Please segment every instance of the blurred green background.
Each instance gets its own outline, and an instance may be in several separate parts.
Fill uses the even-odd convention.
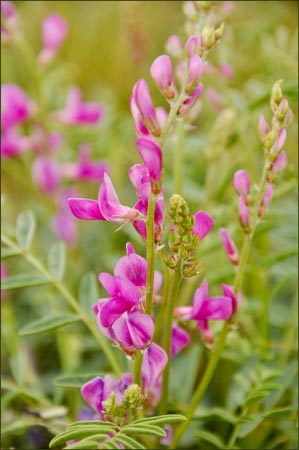
[[[232,375],[241,367],[251,369],[257,365],[277,365],[283,370],[289,370],[296,351],[298,218],[297,213],[298,143],[298,1],[239,1],[234,2],[221,43],[209,56],[215,66],[224,61],[233,66],[234,76],[230,83],[217,73],[203,75],[203,83],[219,92],[224,111],[216,111],[203,93],[201,112],[185,142],[184,193],[192,212],[203,209],[215,219],[215,227],[209,238],[201,244],[199,253],[210,285],[211,294],[219,295],[221,282],[232,283],[234,271],[227,261],[220,244],[219,227],[227,226],[239,246],[244,238],[237,222],[237,199],[231,184],[233,173],[242,168],[248,170],[253,184],[258,181],[263,163],[263,156],[258,135],[258,119],[261,112],[270,120],[269,99],[272,85],[278,79],[284,79],[282,89],[294,113],[294,120],[289,128],[285,149],[290,162],[279,178],[270,211],[258,230],[244,282],[245,298],[240,317],[240,335],[230,342],[210,391],[205,404],[223,404],[230,395],[228,391]],[[69,34],[43,81],[42,88],[46,106],[50,112],[64,106],[67,87],[75,83],[82,88],[85,100],[102,102],[106,117],[97,127],[65,129],[65,141],[59,153],[60,161],[76,161],[79,143],[91,142],[93,159],[104,159],[111,164],[111,174],[122,204],[133,205],[136,200],[135,193],[128,180],[127,171],[130,166],[140,161],[135,145],[134,125],[129,110],[129,100],[133,85],[141,76],[149,82],[155,105],[166,105],[150,77],[149,70],[154,58],[165,52],[164,45],[170,34],[179,34],[185,42],[183,2],[177,1],[15,1],[27,38],[37,55],[41,48],[40,32],[41,22],[49,12],[58,12],[69,21]],[[10,309],[5,310],[6,318],[3,374],[29,386],[39,385],[55,404],[67,404],[72,419],[82,402],[79,393],[53,386],[53,380],[62,373],[108,370],[105,359],[81,325],[74,325],[51,334],[20,338],[17,331],[30,321],[54,312],[67,310],[60,295],[54,289],[39,287],[10,292],[5,301]],[[67,283],[74,292],[78,292],[79,280],[86,271],[112,271],[116,260],[124,254],[126,241],[131,240],[139,253],[144,254],[144,246],[133,229],[128,226],[116,234],[114,223],[77,222],[80,232],[77,246],[68,251]],[[37,192],[30,178],[32,155],[26,154],[22,158],[2,161],[2,191],[6,199],[2,214],[3,226],[13,229],[18,213],[31,208],[37,216],[38,228],[34,246],[35,253],[44,258],[55,239],[49,228],[49,216],[55,212],[55,203]],[[196,345],[174,360],[175,373],[172,384],[173,397],[184,405],[188,400],[198,357],[198,349]],[[22,54],[14,48],[3,48],[1,69],[2,83],[14,82],[21,86],[34,98],[33,80]],[[24,426],[7,434],[3,445],[30,449],[36,441]],[[20,396],[6,402],[5,423],[25,418],[29,400]],[[173,141],[169,138],[164,153],[166,201],[173,192],[172,167]],[[263,433],[259,428],[257,434],[249,435],[241,448],[263,448]],[[18,257],[7,261],[8,273],[13,274],[28,270],[28,264]],[[194,281],[186,281],[181,288],[184,301],[191,301],[194,290],[200,282],[198,278]],[[98,186],[77,184],[81,195],[96,199]],[[288,424],[280,423],[272,436],[287,436]],[[270,448],[290,448],[290,437],[285,440]],[[295,400],[292,392],[287,391],[283,400],[287,404]],[[185,382],[185,375],[181,367],[188,367],[189,384]],[[99,286],[100,296],[105,291]]]

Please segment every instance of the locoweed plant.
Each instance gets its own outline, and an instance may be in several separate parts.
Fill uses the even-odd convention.
[[[239,119],[234,108],[236,92],[230,86],[235,77],[233,65],[222,58],[228,53],[227,33],[231,35],[233,2],[192,1],[183,2],[184,25],[179,34],[170,35],[165,44],[165,54],[158,55],[132,87],[129,105],[135,129],[137,151],[130,150],[128,176],[135,198],[121,187],[110,162],[90,158],[92,151],[103,134],[109,135],[112,124],[104,115],[114,114],[102,104],[83,100],[81,89],[72,83],[63,90],[55,84],[55,65],[70,29],[69,22],[57,13],[50,13],[42,23],[42,45],[37,53],[31,46],[16,6],[4,0],[1,4],[2,41],[6,51],[20,53],[30,73],[32,88],[27,91],[15,83],[3,83],[1,89],[1,153],[4,171],[31,192],[43,205],[43,220],[33,205],[17,217],[16,228],[4,226],[2,236],[2,258],[19,262],[1,266],[3,309],[4,346],[7,357],[3,375],[4,445],[25,429],[36,448],[99,449],[208,448],[287,448],[295,443],[296,418],[294,396],[295,362],[282,354],[277,362],[270,325],[271,308],[265,285],[253,294],[248,280],[259,286],[271,266],[265,257],[252,266],[250,253],[262,235],[271,232],[277,217],[267,218],[274,197],[288,192],[294,185],[281,180],[289,160],[285,149],[288,127],[294,117],[281,78],[268,88],[267,106],[255,121],[256,138],[252,138],[245,126],[236,126]],[[227,148],[237,142],[242,153],[242,139],[253,140],[259,149],[254,157],[255,170],[234,160]],[[50,228],[59,241],[51,244],[45,264],[38,248],[40,221],[46,237]],[[9,298],[12,289],[19,289],[22,315],[21,325]],[[84,250],[89,245],[94,256],[88,260],[88,267],[97,272],[102,291],[100,296],[94,275],[84,269]],[[39,298],[38,306],[30,306],[27,320],[26,311],[28,289],[34,286]],[[34,340],[37,334],[51,332],[55,337],[49,348]],[[200,136],[206,113],[217,117],[208,126],[209,136],[203,141]],[[68,160],[69,149],[75,144],[79,149],[77,161]],[[81,279],[77,296],[69,286],[79,274]],[[11,211],[10,199],[4,191],[3,210]],[[288,249],[277,257],[283,261],[295,254]],[[286,335],[279,344],[293,346],[292,336]],[[201,166],[192,185],[187,178],[197,167]],[[62,373],[52,383],[58,358]],[[93,247],[100,238],[99,264]],[[130,3],[125,16],[128,21],[135,2]],[[130,30],[130,45],[134,44],[134,30]],[[71,389],[80,389],[81,397],[72,394]],[[273,295],[283,287],[279,279]],[[157,88],[155,93],[148,81],[150,77]],[[221,55],[220,62],[214,59],[215,52]],[[39,304],[43,297],[49,305]],[[29,448],[27,440],[20,448]]]

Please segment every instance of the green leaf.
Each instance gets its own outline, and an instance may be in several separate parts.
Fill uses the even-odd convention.
[[[12,257],[17,256],[21,254],[21,252],[15,249],[9,248],[1,248],[1,260],[4,260]]]
[[[290,415],[292,411],[292,408],[288,407],[284,407],[286,408],[275,408],[263,414],[263,417],[272,419],[279,419],[287,414],[288,415]]]
[[[20,214],[17,219],[16,233],[16,237],[18,244],[19,242],[20,247],[27,250],[30,246],[32,242],[35,230],[35,217],[31,211],[25,211]]]
[[[94,420],[96,421],[81,421],[72,423],[66,428],[71,429],[73,429],[79,427],[89,426],[93,426],[102,425],[107,427],[108,426],[112,428],[113,429],[117,429],[119,428],[116,424],[109,422],[98,420]]]
[[[90,441],[83,443],[81,441],[66,447],[65,448],[65,449],[76,450],[89,450],[98,449],[98,442],[94,441]]]
[[[26,274],[21,274],[8,277],[1,281],[1,288],[4,290],[16,289],[20,288],[43,285],[51,283],[51,282],[48,278],[44,276],[39,274],[29,273],[24,273]]]
[[[251,417],[252,421],[245,423],[242,424],[240,428],[238,433],[238,437],[243,438],[245,437],[254,430],[263,422],[264,418],[259,414],[253,414]]]
[[[115,441],[125,445],[127,449],[144,449],[147,447],[145,447],[141,444],[132,438],[128,436],[122,434],[118,434],[114,439]]]
[[[203,410],[199,411],[193,416],[192,420],[197,420],[208,419],[212,417],[215,417],[225,421],[232,424],[237,423],[238,419],[235,415],[221,408],[212,408],[214,409],[207,410]]]
[[[145,424],[141,423],[143,424],[139,424],[129,425],[124,427],[123,430],[126,434],[147,434],[154,435],[162,437],[166,437],[166,432],[158,426]]]
[[[119,447],[114,442],[110,441],[109,441],[105,443],[102,448],[105,449],[119,450]]]
[[[80,282],[79,291],[79,303],[87,314],[88,316],[93,318],[94,316],[92,308],[96,302],[98,298],[98,284],[96,276],[92,271],[88,273],[83,275]]]
[[[254,392],[247,397],[245,401],[246,405],[247,404],[251,403],[258,399],[260,399],[266,397],[269,393],[269,391],[267,390],[259,390],[255,392]]]
[[[65,270],[66,255],[65,252],[65,245],[64,243],[60,241],[53,244],[50,248],[48,255],[48,266],[49,272],[53,275],[55,279],[60,280],[63,278]]]
[[[28,417],[17,420],[15,420],[6,425],[2,425],[1,430],[1,436],[6,436],[4,435],[12,436],[12,435],[24,433],[28,428],[41,424],[41,422],[40,418],[34,417]]]
[[[86,428],[67,431],[60,434],[56,436],[50,441],[49,446],[51,448],[55,446],[60,445],[69,440],[75,439],[79,439],[87,437],[91,437],[94,435],[99,433],[99,427],[90,427]],[[111,432],[111,428],[107,427],[106,433],[108,434]],[[105,431],[102,428],[101,426],[101,431]]]
[[[29,335],[46,332],[66,325],[74,322],[81,321],[80,316],[73,314],[67,314],[63,315],[59,315],[47,317],[40,319],[30,323],[24,327],[20,331],[20,335],[24,336]]]
[[[165,415],[149,417],[135,420],[135,421],[130,424],[131,427],[131,425],[140,424],[149,424],[161,425],[181,422],[186,421],[186,417],[182,415],[178,414],[174,414],[170,415]]]
[[[101,376],[101,373],[97,372],[97,373],[78,374],[76,375],[68,375],[60,376],[54,379],[54,384],[57,386],[71,388],[81,388],[83,384],[84,384],[88,381],[97,376]]]
[[[201,439],[214,445],[216,448],[223,449],[225,448],[225,444],[224,443],[219,437],[212,433],[204,430],[202,430],[198,432],[195,435]]]
[[[294,361],[288,365],[284,373],[276,380],[277,382],[280,386],[280,390],[275,392],[273,392],[265,399],[264,403],[267,410],[274,407],[278,402],[287,388],[292,382],[295,375],[297,371],[297,361]]]

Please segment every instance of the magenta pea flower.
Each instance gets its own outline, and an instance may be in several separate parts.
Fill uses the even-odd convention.
[[[77,238],[77,227],[73,216],[67,208],[61,208],[54,216],[51,221],[51,227],[54,234],[60,239],[64,241],[67,245],[71,247],[71,246],[75,245]]]
[[[152,77],[159,87],[162,94],[167,100],[172,100],[175,96],[175,88],[173,83],[173,79],[172,66],[170,58],[168,55],[161,55],[155,59],[151,66],[150,71]]]
[[[15,126],[6,130],[2,132],[1,141],[1,157],[6,158],[15,156],[32,149],[32,141],[30,137],[20,135],[18,130]]]
[[[53,193],[58,187],[60,183],[61,177],[60,171],[60,167],[58,163],[49,157],[41,156],[36,158],[33,164],[32,169],[32,176],[33,180],[38,187],[45,193],[49,195]]]
[[[236,246],[234,242],[229,235],[226,229],[221,227],[220,232],[221,238],[224,249],[226,254],[228,258],[232,264],[237,265],[239,262],[239,254]]]
[[[121,404],[123,399],[123,395],[125,391],[132,383],[132,373],[124,373],[119,380],[114,380],[110,375],[106,375],[103,379],[99,377],[95,377],[83,385],[81,389],[81,394],[84,399],[87,403],[98,415],[101,420],[105,419],[105,408],[103,404],[110,396],[113,392],[115,395],[115,400],[117,404]]]
[[[188,81],[185,90],[187,94],[192,94],[195,90],[198,87],[201,76],[203,72],[203,63],[200,57],[201,56],[195,55],[197,54],[192,54],[190,57],[188,67]]]
[[[262,113],[259,118],[259,132],[262,142],[265,143],[266,138],[269,132],[270,131],[269,126],[264,115]]]
[[[282,150],[275,161],[273,168],[275,175],[278,175],[286,166],[288,162],[288,159],[286,153],[283,151]]]
[[[161,130],[158,122],[148,86],[145,80],[141,79],[134,85],[132,94],[133,100],[130,101],[135,104],[139,111],[141,119],[147,130],[155,137],[160,136]],[[133,115],[135,120],[136,115],[137,114]]]
[[[175,316],[183,320],[195,320],[198,328],[200,332],[203,336],[206,342],[211,343],[211,338],[212,334],[208,324],[208,320],[227,320],[232,314],[233,310],[232,299],[226,296],[208,298],[208,282],[205,280],[199,288],[195,292],[193,303],[191,306],[183,307],[179,307],[175,309]]]
[[[90,158],[90,147],[86,144],[82,144],[79,151],[79,158],[78,162],[64,164],[61,169],[64,176],[71,179],[78,180],[85,180],[93,182],[99,182],[103,180],[104,172],[108,173],[109,168],[107,164],[100,161],[92,161]]]
[[[42,27],[42,38],[43,48],[38,58],[39,62],[43,64],[49,63],[53,58],[65,39],[68,32],[68,24],[64,18],[57,14],[49,14],[43,22]]]
[[[61,122],[67,124],[92,125],[97,124],[102,117],[103,113],[103,109],[99,104],[95,103],[83,103],[82,98],[81,91],[76,87],[71,87],[69,90],[67,100],[67,104],[65,109],[55,113],[55,118]]]
[[[109,176],[105,173],[104,173],[102,185],[100,187],[98,197],[98,201],[90,199],[80,198],[69,198],[68,203],[71,211],[77,218],[85,220],[105,220],[113,222],[120,222],[128,220],[135,220],[140,214],[138,210],[125,206],[121,205]]]
[[[153,342],[145,351],[144,353],[141,370],[142,386],[143,391],[147,396],[151,398],[151,403],[153,403],[154,398],[152,396],[157,397],[158,392],[155,391],[160,388],[159,380],[166,366],[168,360],[166,352],[160,346]]]
[[[12,127],[18,124],[23,122],[29,118],[32,108],[31,104],[29,100],[22,89],[18,86],[14,84],[2,84],[1,87],[1,123],[2,131],[6,131],[7,129]]]
[[[190,57],[195,54],[196,55],[202,55],[204,48],[202,35],[191,35],[187,41],[186,46],[186,51],[189,57]]]
[[[241,196],[246,200],[250,195],[250,180],[247,171],[243,170],[238,170],[234,175],[233,180],[233,184],[236,190],[239,194]]]
[[[17,13],[14,4],[10,1],[1,1],[1,39],[5,42],[10,42],[13,37],[13,33],[15,32],[19,25],[19,21]]]
[[[214,222],[212,218],[208,214],[203,211],[198,211],[194,216],[194,226],[192,232],[193,235],[197,234],[198,235],[199,241],[203,240],[206,236],[212,229],[214,225]]]
[[[172,359],[175,355],[176,355],[182,350],[190,344],[191,338],[189,334],[175,323],[174,322],[172,328],[171,345],[170,354]]]
[[[188,96],[183,102],[179,109],[179,114],[182,115],[186,114],[197,102],[203,90],[203,85],[201,82],[196,89],[193,91],[191,95]]]
[[[240,307],[242,299],[242,294],[240,291],[236,297],[234,290],[234,287],[230,285],[222,284],[222,288],[223,294],[225,297],[231,298],[232,302],[232,314],[234,314],[237,312]]]
[[[162,151],[160,147],[156,143],[151,140],[143,138],[138,138],[136,145],[139,153],[143,161],[145,166],[147,167],[152,184],[152,189],[155,194],[159,193],[161,188],[160,183],[161,185],[162,159]]]
[[[239,220],[242,226],[246,228],[247,227],[249,226],[250,219],[250,215],[248,206],[247,206],[245,201],[242,195],[240,195],[238,205],[238,212]]]
[[[273,150],[275,155],[277,155],[285,144],[287,135],[287,132],[285,128],[282,128],[279,132],[275,143],[273,147],[275,148]],[[271,151],[272,153],[272,150]]]
[[[265,191],[262,198],[259,210],[259,217],[263,217],[266,211],[269,207],[273,196],[273,187],[271,183],[268,183],[266,187]]]

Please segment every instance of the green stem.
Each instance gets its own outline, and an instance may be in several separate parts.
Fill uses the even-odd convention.
[[[133,382],[134,383],[140,385],[141,383],[141,368],[143,356],[141,351],[140,350],[136,352],[136,353],[134,365]]]
[[[232,449],[238,436],[239,430],[242,424],[241,420],[234,425],[234,426],[228,442],[227,449]],[[241,417],[247,415],[247,408],[243,408],[241,413],[240,416]]]
[[[163,298],[161,302],[159,313],[156,320],[155,321],[155,327],[153,341],[155,342],[159,341],[158,339],[160,332],[165,316],[166,308],[167,304],[167,300],[169,297],[170,290],[171,286],[171,278],[169,269],[165,262],[163,258],[161,258],[163,264],[164,270],[164,278],[165,282],[164,287]]]
[[[154,219],[156,202],[156,198],[152,193],[150,196],[148,210],[146,230],[147,234],[147,239],[146,243],[147,249],[147,265],[148,263],[147,271],[146,290],[146,294],[145,313],[151,315],[152,309],[153,290],[154,280],[155,258],[155,247],[154,224]]]
[[[185,123],[183,118],[178,119],[177,132],[177,142],[175,147],[174,158],[174,193],[182,195],[183,185],[183,180],[184,158],[184,150],[185,128]]]
[[[75,298],[63,283],[63,282],[54,278],[51,274],[37,258],[28,251],[23,249],[6,236],[2,234],[1,237],[1,241],[8,246],[12,248],[22,254],[28,262],[47,278],[57,289],[64,297],[73,310],[80,315],[81,320],[85,323],[86,326],[94,336],[100,345],[101,349],[105,354],[111,365],[111,366],[117,375],[121,375],[122,372],[116,359],[110,347],[103,336],[99,332],[94,322],[90,320]]]
[[[159,406],[159,414],[162,415],[167,412],[168,395],[169,387],[169,382],[171,351],[172,321],[173,323],[173,313],[177,298],[182,277],[182,262],[179,258],[173,277],[172,284],[169,297],[168,296],[166,315],[165,321],[164,340],[163,347],[168,357],[168,361],[163,373],[162,389],[161,398]]]
[[[227,336],[230,330],[230,323],[226,321],[220,333],[216,346],[210,359],[204,375],[201,380],[194,394],[186,414],[187,420],[178,427],[171,444],[169,448],[174,449],[178,444],[184,432],[188,426],[199,403],[211,381],[226,342]],[[251,232],[245,236],[239,264],[234,283],[234,291],[236,296],[241,288],[250,250],[251,244],[258,221],[259,208],[265,188],[268,168],[268,163],[267,159],[264,165],[262,176],[260,180],[258,193],[255,202],[255,207],[252,215]]]

